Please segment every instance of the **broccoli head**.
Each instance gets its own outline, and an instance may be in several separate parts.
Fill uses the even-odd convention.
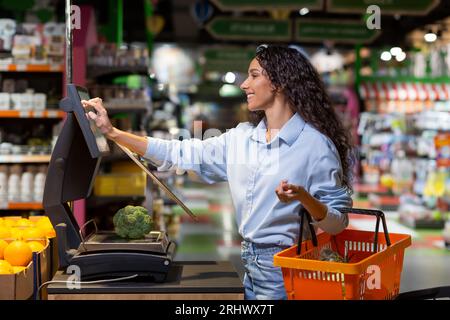
[[[150,232],[152,227],[152,220],[148,213],[147,209],[141,206],[133,206],[130,205],[118,210],[114,216],[113,221],[115,228],[115,232],[121,237],[125,238],[136,239],[143,238],[146,234]]]

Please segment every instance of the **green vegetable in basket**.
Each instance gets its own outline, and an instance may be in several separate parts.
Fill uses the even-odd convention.
[[[320,252],[319,260],[321,261],[340,262],[346,262],[346,260],[337,253],[329,248],[322,248],[322,249]]]
[[[118,210],[116,214],[114,215],[113,220],[114,225],[116,234],[123,238],[136,239],[144,238],[144,236],[150,232],[152,228],[152,220],[148,213],[147,209],[141,206],[133,206],[130,205]]]

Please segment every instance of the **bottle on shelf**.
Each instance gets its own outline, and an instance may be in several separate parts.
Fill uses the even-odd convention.
[[[11,202],[16,202],[20,201],[20,178],[22,170],[21,166],[19,165],[12,165],[10,169],[10,173],[8,179],[8,201]]]
[[[34,201],[38,202],[42,202],[43,198],[44,189],[46,176],[47,169],[47,165],[43,165],[39,166],[38,171],[35,176],[34,181],[34,191],[33,193]]]
[[[34,186],[34,166],[26,166],[26,170],[22,173],[20,187],[20,201],[23,202],[32,202],[33,200]]]
[[[6,203],[7,203],[8,193],[8,166],[4,165],[0,165],[0,205]]]

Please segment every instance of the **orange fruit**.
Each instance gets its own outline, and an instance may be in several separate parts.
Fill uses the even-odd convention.
[[[11,236],[10,228],[5,226],[0,226],[0,239],[9,239]]]
[[[4,251],[4,259],[9,262],[13,266],[27,266],[32,259],[32,250],[26,242],[19,240],[15,240],[6,247]]]
[[[35,240],[41,242],[44,246],[46,242],[46,233],[44,230],[34,227],[30,228],[26,228],[23,232],[23,239],[29,241]]]
[[[10,263],[4,260],[0,260],[0,274],[12,274],[13,272],[13,268],[10,264]]]
[[[0,240],[0,260],[4,258],[4,250],[7,246],[8,244],[5,240],[1,239]]]
[[[37,241],[30,241],[26,243],[28,244],[28,245],[32,251],[33,252],[41,252],[45,248],[43,244]]]

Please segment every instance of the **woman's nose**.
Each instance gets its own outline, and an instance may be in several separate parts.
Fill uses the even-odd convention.
[[[245,80],[244,81],[240,86],[241,90],[246,90],[244,89],[248,88],[247,82],[248,78]]]

